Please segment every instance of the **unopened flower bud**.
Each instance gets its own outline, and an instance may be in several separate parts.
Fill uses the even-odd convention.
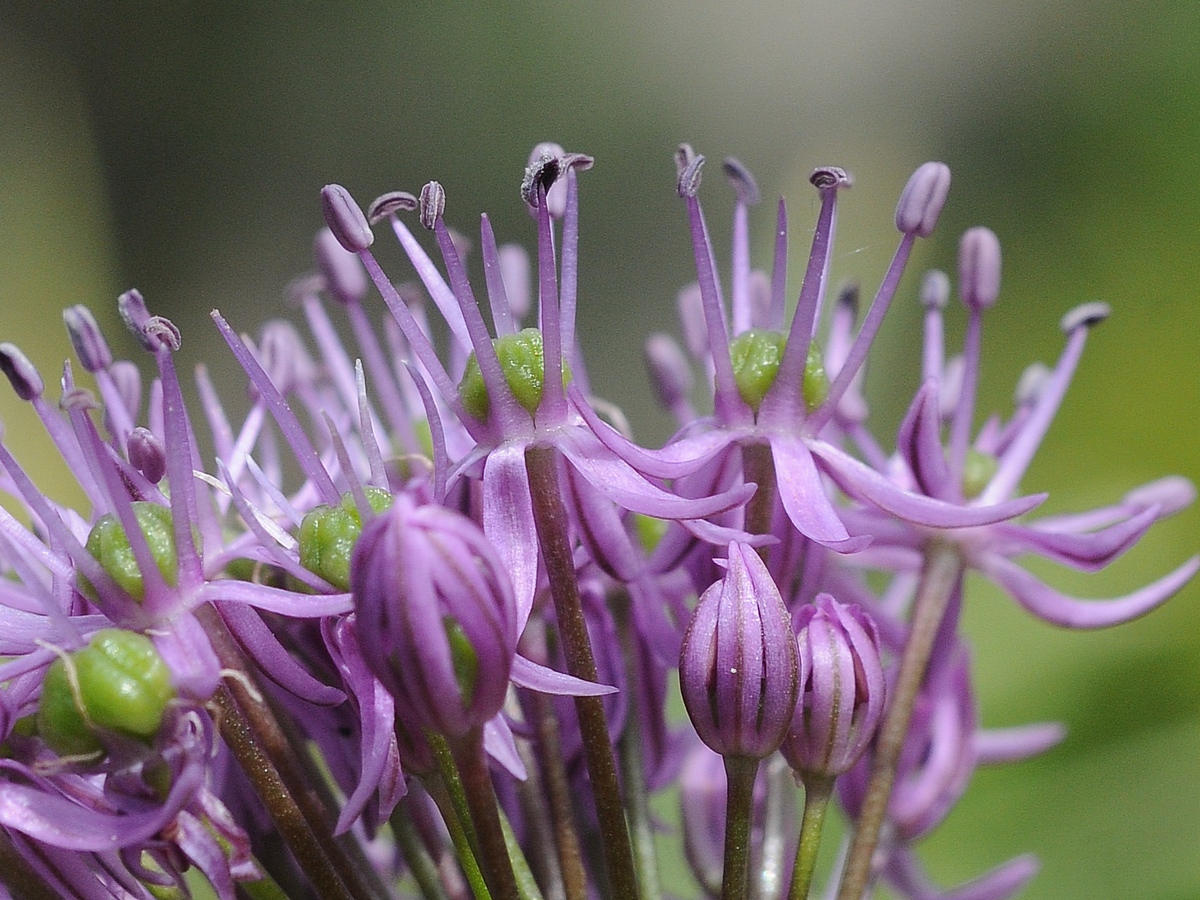
[[[859,606],[841,604],[828,594],[820,594],[812,605],[801,608],[797,615],[801,686],[791,726],[780,750],[795,772],[822,778],[835,778],[852,768],[866,749],[879,724],[885,703],[885,683],[879,651],[879,640],[875,624]]]
[[[895,217],[896,226],[900,232],[927,238],[934,229],[946,201],[951,180],[950,170],[945,164],[938,162],[927,162],[918,168],[909,179],[898,202]]]
[[[504,703],[516,646],[516,602],[508,573],[491,543],[472,520],[447,508],[434,505],[417,506],[403,496],[365,528],[352,557],[351,582],[357,613],[359,642],[367,664],[396,700],[396,717],[410,730],[425,728],[450,737],[461,737],[494,717]]]
[[[349,253],[327,227],[319,231],[314,240],[314,256],[316,264],[324,278],[328,289],[335,299],[344,304],[359,302],[366,296],[368,284],[366,272],[356,254]]]
[[[792,719],[798,687],[797,649],[788,611],[764,563],[750,546],[734,543],[729,545],[727,574],[702,594],[684,636],[679,665],[681,690],[686,709],[699,736],[710,748],[724,756],[764,759],[780,746]]]
[[[102,731],[116,732],[124,736],[147,741],[158,733],[167,705],[175,695],[169,669],[149,638],[139,633],[115,629],[105,629],[94,634],[86,646],[54,662],[47,670],[37,712],[38,733],[53,750],[64,755],[94,754],[103,749]]]
[[[959,290],[964,303],[972,310],[981,311],[990,308],[996,301],[1000,288],[1001,262],[1001,250],[999,240],[989,228],[976,227],[967,231],[960,240],[959,259]]]
[[[326,223],[335,237],[345,250],[352,253],[358,253],[372,246],[374,236],[369,224],[362,210],[346,188],[336,184],[325,185],[321,192],[322,209]]]

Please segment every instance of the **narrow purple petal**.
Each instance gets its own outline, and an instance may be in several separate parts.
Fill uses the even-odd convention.
[[[1030,551],[1083,571],[1092,572],[1102,569],[1134,545],[1159,517],[1159,507],[1151,506],[1128,519],[1097,532],[1078,534],[1044,530],[1036,523],[1029,527],[1008,523],[1001,523],[995,527],[996,534],[1013,543],[1012,552],[1005,550],[1005,555],[1014,555],[1019,552]]]
[[[780,499],[790,520],[804,536],[830,549],[843,553],[853,553],[866,547],[872,539],[867,535],[851,537],[831,503],[812,456],[802,440],[792,435],[773,435],[770,441]]]
[[[947,499],[950,482],[950,475],[940,437],[940,419],[938,405],[938,383],[931,379],[923,383],[900,426],[897,439],[897,447],[913,474],[921,492],[940,499]]]
[[[483,480],[483,530],[494,546],[511,578],[517,605],[517,635],[521,634],[532,610],[538,570],[538,545],[524,456],[524,444],[510,443],[497,448],[486,457]]]
[[[598,696],[616,693],[617,687],[586,681],[542,665],[518,654],[514,659],[510,675],[511,682],[519,686],[547,694],[567,696]]]
[[[981,764],[999,764],[1020,761],[1042,753],[1058,745],[1066,736],[1066,727],[1059,723],[1038,723],[1027,725],[977,731],[974,738],[976,755]]]

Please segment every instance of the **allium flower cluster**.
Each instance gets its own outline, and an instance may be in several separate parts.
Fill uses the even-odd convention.
[[[1031,553],[1086,572],[1100,569],[1195,496],[1191,484],[1172,477],[1132,491],[1112,506],[1079,514],[1027,519],[1046,495],[1019,496],[1019,486],[1067,391],[1089,332],[1109,311],[1089,303],[1065,314],[1063,356],[1023,377],[1012,414],[975,424],[984,314],[1000,297],[1000,244],[987,228],[968,230],[960,246],[958,289],[968,320],[962,354],[948,357],[943,336],[951,279],[936,271],[923,279],[922,383],[896,436],[875,434],[862,387],[874,337],[900,288],[913,245],[933,233],[951,183],[942,163],[918,167],[897,204],[898,250],[861,320],[855,286],[831,295],[828,280],[838,205],[852,178],[836,166],[813,172],[820,206],[802,279],[788,286],[788,210],[778,202],[772,273],[750,268],[749,221],[760,194],[749,171],[733,159],[723,165],[734,192],[732,270],[722,279],[699,197],[705,158],[681,146],[676,180],[698,276],[679,296],[683,343],[659,333],[645,344],[652,385],[679,432],[662,448],[639,446],[614,405],[594,397],[574,323],[580,297],[581,180],[593,159],[544,143],[533,150],[520,190],[533,224],[533,259],[516,244],[499,245],[486,215],[478,231],[484,305],[470,279],[472,246],[441,184],[384,193],[363,209],[344,187],[324,188],[314,270],[288,289],[306,329],[278,319],[245,336],[214,311],[213,319],[247,381],[247,397],[225,402],[201,366],[190,409],[174,361],[182,336],[131,290],[117,301],[121,319],[148,356],[150,378],[113,354],[91,312],[79,305],[63,314],[76,360],[64,365],[57,397],[18,347],[0,343],[0,367],[67,464],[87,502],[74,510],[41,489],[0,442],[0,898],[234,897],[658,899],[671,894],[805,898],[819,875],[844,900],[866,898],[881,881],[904,897],[1009,898],[1037,871],[1036,859],[1021,856],[946,894],[924,876],[917,846],[963,795],[978,764],[1014,761],[1052,747],[1064,733],[1054,724],[990,732],[981,728],[968,646],[957,628],[967,569],[976,569],[1039,618],[1073,629],[1111,626],[1153,610],[1196,573],[1197,557],[1126,598],[1087,602],[1058,593],[1015,561]],[[661,884],[650,795],[674,783],[682,788],[681,821],[698,888]],[[826,804],[837,799],[853,828],[836,871],[815,868]],[[389,274],[372,253],[377,229],[393,234],[411,269]],[[673,672],[691,725],[669,715]]]

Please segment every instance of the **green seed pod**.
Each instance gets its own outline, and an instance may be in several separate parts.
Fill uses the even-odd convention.
[[[667,532],[669,521],[641,514],[635,513],[633,517],[635,532],[642,550],[648,554],[653,552]]]
[[[454,670],[464,702],[469,705],[473,698],[479,672],[478,656],[466,632],[460,623],[450,616],[443,616],[443,625],[446,632]]]
[[[806,363],[802,391],[807,411],[811,412],[823,404],[828,395],[829,387],[829,381],[824,366],[821,350],[817,343],[814,341],[810,343]]]
[[[352,494],[346,493],[338,506],[321,505],[311,510],[302,519],[299,536],[300,564],[344,592],[349,590],[349,571],[351,555],[362,530],[362,523]],[[373,511],[381,512],[391,506],[393,498],[388,491],[368,486],[364,492]]]
[[[972,499],[980,495],[995,474],[998,464],[996,458],[990,454],[982,453],[972,448],[968,448],[964,462],[963,479],[963,494],[965,499]]]
[[[736,384],[740,395],[756,414],[762,401],[775,382],[784,351],[786,339],[781,332],[753,329],[740,334],[729,344],[730,356]]]
[[[87,538],[86,548],[120,587],[136,600],[142,600],[144,596],[144,581],[128,538],[118,518],[113,514],[106,514],[97,521]],[[176,584],[178,563],[171,514],[169,508],[147,501],[137,501],[132,504],[137,522],[146,540],[156,565],[167,584]],[[80,589],[91,597],[95,595],[94,588],[80,577]]]
[[[167,704],[176,696],[169,670],[149,638],[139,633],[116,629],[105,629],[94,634],[88,644],[65,659],[60,657],[47,670],[37,712],[38,732],[52,749],[65,756],[95,753],[104,748],[96,730],[107,730],[147,741],[158,733]]]
[[[542,399],[544,383],[544,361],[542,335],[537,328],[527,328],[516,334],[503,336],[492,341],[505,379],[519,404],[534,416]],[[467,413],[486,423],[490,410],[490,400],[476,356],[473,352],[469,357],[458,390],[459,396]],[[570,380],[569,369],[564,363],[563,378],[564,387]]]

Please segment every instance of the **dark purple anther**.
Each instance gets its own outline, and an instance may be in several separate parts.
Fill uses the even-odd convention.
[[[820,191],[848,189],[853,183],[853,177],[841,167],[827,166],[815,169],[811,174],[809,179],[810,183]]]
[[[759,190],[755,180],[749,170],[737,158],[729,157],[724,160],[722,167],[725,174],[737,196],[739,203],[749,206],[757,205],[761,198]]]
[[[326,286],[334,298],[341,303],[348,304],[359,302],[365,297],[368,289],[368,282],[366,272],[356,254],[348,253],[329,228],[319,230],[314,240],[314,258],[318,268],[325,279]]]
[[[76,305],[63,310],[63,319],[76,355],[85,369],[90,372],[106,370],[113,362],[112,353],[92,313],[86,306]]]
[[[951,180],[950,170],[945,164],[938,162],[927,162],[918,168],[908,180],[897,206],[895,217],[896,227],[905,234],[927,237],[932,233],[946,201]]]
[[[397,190],[384,193],[371,202],[367,210],[367,218],[372,225],[387,217],[403,212],[412,212],[417,210],[419,205],[418,199],[412,193]]]
[[[133,429],[128,438],[128,461],[152,483],[158,484],[166,473],[166,452],[162,441],[149,430],[140,426]]]
[[[437,220],[443,216],[446,202],[445,190],[439,182],[431,181],[422,187],[419,199],[419,216],[422,226],[428,230],[434,230]]]
[[[959,257],[959,289],[964,304],[974,311],[982,311],[994,305],[1000,291],[1001,259],[1001,250],[998,237],[987,227],[976,227],[967,231],[960,240]]]
[[[15,393],[22,401],[30,401],[40,397],[44,390],[44,383],[38,371],[20,349],[13,344],[6,342],[0,344],[0,368],[9,380]]]
[[[148,349],[155,350],[165,347],[173,352],[178,351],[181,345],[181,333],[179,329],[170,319],[160,316],[151,316],[146,322],[144,328],[144,343]]]
[[[143,348],[152,352],[156,349],[156,342],[150,341],[147,336],[145,330],[146,325],[151,317],[144,299],[137,289],[129,289],[118,297],[118,312],[122,322],[130,333],[135,337]]]
[[[367,249],[373,244],[374,236],[369,224],[360,207],[347,190],[340,185],[330,184],[321,189],[322,210],[326,223],[339,242],[348,252],[357,253]]]
[[[699,189],[702,179],[702,170],[705,160],[704,155],[694,154],[689,157],[686,165],[680,170],[677,182],[677,192],[681,198],[688,199],[695,197]],[[683,156],[677,155],[677,162],[681,160]]]
[[[1096,300],[1076,307],[1063,316],[1060,322],[1060,327],[1062,331],[1068,334],[1080,327],[1090,328],[1106,320],[1112,312],[1108,304]]]

